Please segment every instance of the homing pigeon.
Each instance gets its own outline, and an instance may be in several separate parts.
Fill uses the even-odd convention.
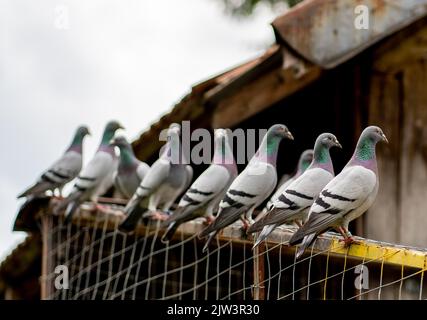
[[[117,166],[117,157],[114,148],[110,143],[116,131],[123,128],[117,121],[110,121],[106,126],[104,130],[101,142],[97,151],[94,156],[90,161],[83,169],[78,176],[73,188],[68,197],[58,204],[57,208],[55,209],[56,213],[65,208],[65,222],[70,222],[74,213],[82,202],[89,200],[97,201],[97,197],[105,193],[111,187],[113,182],[112,178]]]
[[[293,136],[285,125],[277,124],[270,128],[263,139],[259,148],[246,167],[233,182],[227,191],[219,206],[219,210],[216,219],[206,228],[199,234],[199,237],[209,237],[202,251],[206,251],[210,243],[218,232],[222,229],[238,220],[242,215],[246,213],[246,218],[241,217],[245,227],[252,221],[252,216],[253,210],[261,204],[272,192],[276,186],[277,180],[276,164],[279,145],[282,139],[285,138],[293,140]]]
[[[119,227],[120,230],[127,232],[134,230],[143,213],[147,210],[147,202],[151,217],[155,215],[160,205],[163,212],[168,211],[179,195],[188,188],[191,182],[193,173],[191,166],[187,164],[182,154],[180,157],[180,126],[174,123],[169,126],[168,133],[168,140],[165,148],[161,154],[159,159],[153,164],[125,208],[125,213],[126,217]]]
[[[126,199],[130,199],[135,192],[144,177],[150,168],[148,164],[137,159],[133,151],[132,147],[125,137],[120,136],[113,139],[110,143],[114,146],[118,147],[120,151],[119,163],[117,169],[114,174],[114,185],[121,195],[125,197]]]
[[[210,222],[214,219],[213,214],[217,211],[219,203],[222,199],[231,183],[236,177],[238,173],[234,159],[233,152],[230,147],[228,138],[227,131],[223,129],[215,129],[215,146],[213,160],[211,164],[196,180],[190,187],[181,199],[177,208],[173,214],[163,223],[163,227],[168,227],[162,238],[162,241],[169,241],[181,223],[203,216]]]
[[[351,234],[348,230],[348,224],[369,209],[376,197],[379,185],[376,155],[375,149],[376,145],[379,141],[389,142],[381,129],[376,126],[369,126],[362,133],[356,146],[353,156],[341,172],[324,187],[319,196],[310,208],[308,221],[292,236],[289,242],[290,245],[295,245],[303,241],[297,252],[297,259],[301,256],[307,247],[311,245],[317,236],[331,228],[337,229],[343,236],[346,244],[350,244],[354,241]]]
[[[85,126],[80,126],[76,131],[72,141],[70,145],[60,159],[59,159],[41,175],[35,184],[17,196],[19,198],[24,197],[41,195],[48,190],[53,191],[59,188],[61,196],[62,187],[76,177],[82,168],[82,163],[83,159],[82,154],[82,145],[85,136],[90,134],[89,129]]]
[[[283,224],[293,222],[305,221],[310,207],[326,184],[332,180],[334,176],[334,170],[329,151],[330,147],[342,147],[335,136],[329,133],[323,133],[316,139],[314,147],[314,156],[312,162],[307,170],[287,187],[273,204],[272,209],[262,218],[249,227],[248,232],[251,233],[261,231],[254,245],[254,248],[265,239],[277,227]]]

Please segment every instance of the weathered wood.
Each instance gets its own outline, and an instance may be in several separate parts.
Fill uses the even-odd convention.
[[[298,63],[294,63],[277,68],[255,79],[248,84],[240,88],[232,95],[220,101],[216,107],[213,114],[212,125],[213,128],[225,127],[232,127],[251,117],[275,103],[294,93],[320,77],[321,73],[320,67],[309,64],[299,61]],[[283,60],[289,63],[289,58]]]
[[[402,145],[401,150],[401,177],[400,181],[401,193],[401,205],[400,203],[401,216],[399,238],[401,243],[419,246],[427,246],[427,234],[426,230],[427,226],[426,212],[427,184],[427,94],[426,86],[427,82],[427,65],[425,60],[419,60],[418,62],[406,65],[403,70],[402,76],[403,102],[403,110],[401,122],[402,128],[401,141]]]
[[[380,185],[376,200],[371,208],[364,216],[364,235],[369,238],[385,241],[396,242],[400,241],[398,233],[400,221],[400,178],[399,173],[400,169],[400,133],[401,103],[399,97],[399,80],[392,74],[373,74],[371,81],[371,85],[369,113],[369,123],[380,126],[388,137],[389,143],[387,146],[379,144],[377,147],[378,169]]]

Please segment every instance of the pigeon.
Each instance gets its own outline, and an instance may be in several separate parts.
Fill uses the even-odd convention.
[[[110,143],[114,146],[118,147],[120,151],[119,163],[117,169],[114,174],[114,185],[121,195],[125,197],[126,199],[130,199],[135,192],[144,177],[148,171],[150,167],[144,162],[142,162],[135,157],[132,147],[124,136],[120,136],[113,139]]]
[[[134,230],[143,213],[147,210],[147,200],[148,202],[148,210],[150,210],[150,215],[144,217],[154,217],[160,206],[162,211],[167,212],[181,193],[189,187],[192,179],[193,171],[190,165],[187,165],[183,155],[180,158],[180,125],[173,123],[168,130],[168,141],[158,160],[150,168],[134,194],[124,209],[126,217],[119,227],[120,231],[127,232]]]
[[[298,258],[303,254],[306,248],[312,244],[316,237],[331,228],[333,228],[340,232],[344,238],[345,245],[349,245],[354,241],[351,234],[348,230],[348,223],[360,216],[369,209],[376,197],[378,190],[379,184],[376,155],[375,150],[377,143],[381,141],[388,143],[386,136],[380,128],[376,126],[368,126],[362,133],[359,139],[352,157],[342,171],[323,188],[318,197],[310,208],[308,221],[292,236],[289,242],[290,246],[303,242],[298,249],[296,256]]]
[[[313,159],[313,149],[308,149],[303,152],[300,156],[295,174],[291,176],[284,175],[278,185],[275,192],[274,192],[260,216],[271,210],[273,204],[287,187],[300,176],[304,173],[311,163]]]
[[[259,206],[272,192],[276,186],[277,180],[276,163],[279,145],[283,138],[287,138],[293,140],[293,136],[285,125],[277,124],[271,127],[263,139],[258,150],[249,162],[247,166],[233,182],[230,186],[220,204],[218,213],[216,219],[198,235],[201,238],[209,236],[203,250],[204,253],[216,234],[222,229],[238,220],[246,211],[246,218],[241,217],[245,228],[252,220],[252,214],[255,208]]]
[[[205,215],[208,222],[214,221],[213,213],[218,209],[219,203],[232,182],[237,176],[238,172],[232,151],[229,144],[227,132],[225,129],[215,129],[215,146],[213,160],[211,164],[194,182],[181,199],[175,212],[161,225],[168,228],[161,239],[165,242],[170,241],[180,224]]]
[[[253,247],[255,247],[268,237],[275,228],[283,224],[301,220],[305,221],[310,207],[319,193],[334,177],[334,171],[329,149],[334,146],[342,148],[336,137],[332,134],[328,133],[323,133],[316,139],[314,147],[314,157],[308,169],[299,177],[289,184],[273,204],[272,208],[264,217],[253,224],[247,231],[250,233],[261,231]]]
[[[112,185],[112,177],[117,165],[117,157],[114,148],[110,143],[116,131],[124,128],[116,121],[110,121],[107,124],[103,133],[102,140],[98,149],[91,161],[85,166],[78,176],[73,188],[68,197],[58,204],[55,210],[57,212],[65,208],[65,221],[66,223],[70,222],[74,213],[82,202],[89,200],[93,200],[96,203],[97,197],[105,193]]]
[[[53,191],[58,188],[61,196],[63,186],[75,178],[81,170],[83,157],[82,156],[82,146],[85,135],[90,135],[88,127],[84,126],[80,126],[76,131],[70,145],[63,155],[39,177],[36,183],[17,196],[17,198],[42,195],[47,191]]]

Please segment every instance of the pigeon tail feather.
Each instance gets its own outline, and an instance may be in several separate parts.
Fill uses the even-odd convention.
[[[138,202],[135,202],[126,208],[126,212],[128,213],[125,219],[119,226],[119,230],[125,232],[130,232],[134,230],[140,219],[145,210],[146,209],[142,208]]]
[[[298,247],[296,255],[296,259],[299,259],[305,251],[307,247],[308,247],[312,244],[316,237],[316,234],[314,233],[304,237],[303,241],[300,247]]]
[[[215,237],[217,233],[217,231],[213,231],[215,232],[210,233],[208,238],[202,250],[203,253],[205,253],[208,249],[210,245],[210,244]]]
[[[179,223],[175,222],[171,222],[173,223],[170,223],[167,229],[163,235],[161,239],[161,241],[165,243],[169,242],[172,238],[176,231],[179,226]]]
[[[271,234],[274,230],[276,226],[277,225],[266,225],[258,236],[256,241],[254,244],[252,249],[254,249],[256,247]]]

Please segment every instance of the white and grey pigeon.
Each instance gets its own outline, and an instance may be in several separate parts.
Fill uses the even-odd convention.
[[[55,189],[59,189],[60,196],[63,186],[75,178],[81,170],[83,158],[82,153],[82,145],[85,136],[90,134],[87,126],[80,126],[76,131],[70,145],[60,159],[59,159],[44,172],[38,179],[36,183],[20,194],[19,194],[17,198],[42,195],[47,191],[55,191]]]
[[[151,167],[125,208],[125,213],[126,217],[119,227],[120,231],[129,232],[134,230],[144,212],[147,211],[147,201],[149,213],[151,217],[155,216],[159,209],[166,213],[181,193],[189,187],[192,179],[193,171],[190,165],[186,164],[186,161],[180,151],[180,126],[174,123],[169,126],[168,133],[168,140],[164,149],[159,158]]]
[[[259,148],[246,167],[233,182],[227,191],[219,206],[219,210],[216,219],[198,235],[202,238],[209,236],[203,250],[206,251],[210,243],[219,231],[238,220],[245,212],[247,218],[241,218],[246,228],[252,221],[252,216],[253,210],[261,204],[272,192],[276,186],[277,182],[277,177],[276,164],[279,145],[283,138],[287,138],[293,140],[293,136],[285,125],[277,124],[269,128],[268,132],[263,139]]]
[[[148,164],[137,159],[129,142],[122,136],[117,136],[110,143],[114,146],[118,147],[120,151],[120,154],[118,166],[113,178],[115,188],[121,195],[127,199],[130,199],[135,192],[144,177],[150,168]]]
[[[295,174],[291,176],[284,175],[278,184],[276,190],[270,198],[262,212],[259,216],[262,216],[272,209],[273,204],[279,197],[288,186],[300,176],[301,176],[310,165],[313,159],[313,149],[308,149],[301,153],[297,166]]]
[[[70,222],[74,213],[83,202],[90,200],[97,201],[97,197],[105,193],[112,186],[113,182],[112,178],[113,174],[116,169],[118,160],[114,148],[110,143],[116,131],[123,128],[117,121],[109,121],[104,130],[101,142],[97,151],[94,156],[90,161],[83,169],[78,176],[73,188],[68,197],[58,204],[56,209],[56,213],[65,208],[65,222]]]
[[[379,185],[376,155],[376,144],[380,141],[388,142],[386,137],[381,129],[376,126],[369,126],[362,133],[356,146],[353,156],[341,172],[323,188],[318,197],[310,209],[308,221],[292,236],[289,242],[290,245],[295,245],[303,241],[297,252],[297,259],[301,256],[307,247],[311,245],[317,236],[331,228],[335,229],[343,235],[345,243],[349,244],[354,241],[351,234],[348,229],[349,222],[355,219],[367,211],[374,201],[376,197]]]
[[[214,219],[213,215],[218,209],[219,204],[233,180],[237,177],[238,171],[231,148],[229,144],[229,138],[226,130],[222,129],[215,129],[215,142],[213,160],[211,164],[195,181],[186,192],[180,201],[177,208],[171,216],[164,222],[162,226],[167,228],[162,238],[162,242],[170,241],[178,227],[183,223],[203,216],[210,222]]]
[[[310,207],[326,184],[332,180],[334,176],[334,170],[329,150],[335,146],[341,148],[340,144],[335,136],[329,133],[323,133],[316,139],[314,147],[314,157],[308,169],[300,176],[286,187],[281,194],[273,204],[272,209],[261,219],[249,227],[248,232],[252,233],[261,231],[256,240],[254,247],[258,245],[270,235],[276,227],[286,223],[296,222],[301,226],[298,221],[305,221]]]

